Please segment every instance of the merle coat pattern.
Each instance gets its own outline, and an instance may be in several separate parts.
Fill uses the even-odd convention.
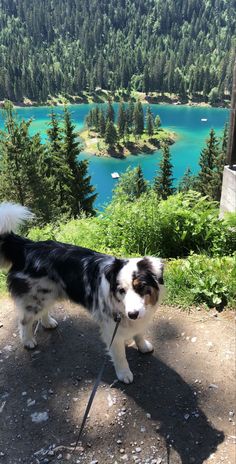
[[[9,290],[19,312],[19,327],[21,340],[26,348],[33,349],[37,344],[33,331],[34,320],[40,320],[44,328],[55,328],[57,324],[56,320],[49,315],[49,311],[56,300],[66,298],[85,307],[93,316],[99,324],[104,342],[109,345],[115,324],[114,320],[117,314],[121,314],[121,321],[117,334],[110,351],[118,379],[126,383],[133,382],[133,375],[129,368],[125,353],[125,342],[133,338],[139,350],[144,353],[154,351],[151,343],[145,339],[143,334],[151,320],[158,305],[163,288],[163,265],[160,259],[151,257],[124,259],[120,259],[88,249],[50,240],[35,242],[15,234],[14,232],[18,225],[32,216],[29,210],[23,206],[5,203],[0,206],[0,265],[9,267],[7,281]]]

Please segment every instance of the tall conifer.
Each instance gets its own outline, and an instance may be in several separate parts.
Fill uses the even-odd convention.
[[[173,194],[175,190],[173,187],[173,177],[172,170],[173,172],[173,167],[171,163],[171,158],[170,151],[168,145],[164,145],[162,149],[162,158],[159,165],[159,170],[156,175],[154,179],[154,189],[160,198],[165,199],[169,196]]]

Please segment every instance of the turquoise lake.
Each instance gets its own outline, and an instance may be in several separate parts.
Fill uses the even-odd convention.
[[[225,123],[229,118],[229,110],[220,108],[196,107],[168,105],[150,105],[155,117],[159,113],[163,127],[168,128],[176,133],[178,137],[176,143],[171,146],[171,152],[173,168],[173,175],[175,179],[175,184],[181,178],[188,167],[191,169],[192,173],[196,173],[199,168],[198,163],[200,152],[204,145],[207,137],[211,128],[214,128],[218,135],[221,134]],[[152,154],[146,154],[132,155],[125,159],[101,158],[81,152],[80,159],[89,159],[89,172],[92,178],[92,184],[97,188],[98,195],[95,207],[100,208],[111,199],[113,189],[117,181],[111,178],[111,173],[116,171],[120,174],[126,170],[129,166],[134,167],[141,164],[145,178],[151,182],[156,172],[160,158],[160,151],[157,151]],[[45,139],[48,126],[50,107],[33,107],[29,108],[21,108],[17,110],[18,116],[25,119],[32,118],[31,133],[40,132],[42,139]],[[73,120],[78,130],[81,130],[84,124],[84,119],[94,104],[69,105]],[[62,114],[63,110],[61,107],[53,107],[54,111],[58,114]],[[0,115],[0,128],[3,128],[3,119]],[[116,111],[119,104],[114,104]],[[207,119],[207,121],[202,121],[202,119]]]

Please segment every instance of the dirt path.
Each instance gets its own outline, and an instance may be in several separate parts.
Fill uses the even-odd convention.
[[[17,330],[16,314],[9,299],[0,300],[1,307],[0,318],[0,464],[33,463],[112,464],[126,463],[155,464],[181,464],[222,463],[235,464],[235,360],[235,314],[197,311],[191,314],[172,308],[161,308],[150,331],[150,339],[155,347],[154,355],[141,355],[132,347],[128,347],[128,358],[134,374],[134,384],[126,386],[116,381],[112,363],[108,364],[93,405],[84,435],[83,445],[72,456],[69,450],[53,449],[63,444],[69,445],[75,441],[89,394],[104,356],[104,347],[100,340],[97,327],[79,307],[66,303],[57,307],[54,313],[59,321],[59,330],[48,332],[39,327],[37,338],[40,345],[32,352],[25,351],[19,342]]]

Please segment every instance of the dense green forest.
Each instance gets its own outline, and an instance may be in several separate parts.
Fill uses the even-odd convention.
[[[232,68],[235,50],[236,10],[235,0],[92,0],[88,2],[81,0],[41,0],[37,2],[30,0],[0,0],[0,99],[6,98],[19,102],[24,96],[37,101],[46,101],[49,95],[56,95],[62,93],[77,95],[84,90],[92,92],[98,87],[113,91],[121,88],[142,91],[174,92],[181,96],[200,93],[205,97],[218,94],[220,98],[231,90]]]

